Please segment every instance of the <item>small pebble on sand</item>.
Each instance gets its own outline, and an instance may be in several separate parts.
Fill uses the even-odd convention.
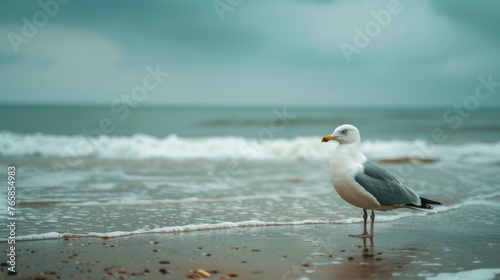
[[[203,269],[196,269],[198,270],[193,271],[197,274],[204,277],[210,277],[211,275],[210,273]]]

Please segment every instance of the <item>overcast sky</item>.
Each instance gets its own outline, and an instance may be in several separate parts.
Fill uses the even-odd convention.
[[[500,1],[402,1],[398,4],[386,1],[270,0],[226,0],[90,1],[46,0],[34,1],[2,0],[0,7],[0,104],[110,104],[122,95],[130,95],[135,86],[142,86],[144,77],[148,75],[147,67],[170,73],[157,87],[149,91],[144,104],[285,105],[360,106],[450,106],[472,96],[480,83],[478,75],[500,82]],[[500,86],[482,104],[500,106]]]

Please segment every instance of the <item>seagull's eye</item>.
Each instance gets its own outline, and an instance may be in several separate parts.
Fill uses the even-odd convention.
[[[349,130],[345,129],[340,132],[345,135],[346,133],[347,135],[347,131]]]

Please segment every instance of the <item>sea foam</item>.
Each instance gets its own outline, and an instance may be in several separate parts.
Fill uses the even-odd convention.
[[[250,221],[232,222],[223,222],[215,224],[198,224],[178,226],[172,226],[150,229],[140,229],[132,231],[118,231],[102,233],[94,232],[86,233],[82,234],[78,233],[60,233],[54,232],[38,234],[31,234],[29,235],[16,237],[16,241],[39,240],[51,239],[70,238],[82,238],[87,237],[110,238],[146,234],[172,233],[187,232],[210,230],[228,229],[237,228],[255,227],[276,226],[309,225],[307,224],[328,224],[333,222],[322,220],[306,220],[290,222],[268,222],[256,220],[248,220]]]
[[[440,273],[435,276],[426,277],[427,280],[437,280],[460,279],[467,279],[482,280],[486,280],[495,279],[497,275],[500,275],[500,268],[485,268],[481,269],[477,269],[465,271],[462,271],[454,273]]]

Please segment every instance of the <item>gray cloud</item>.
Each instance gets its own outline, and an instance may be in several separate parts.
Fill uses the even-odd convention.
[[[463,0],[457,0],[452,3],[445,1],[433,1],[432,3],[436,10],[446,16],[455,21],[457,24],[468,25],[475,28],[475,32],[482,33],[487,36],[492,36],[494,41],[498,42],[499,37],[498,32],[498,28],[500,25],[500,18],[498,14],[500,10],[500,1],[488,0],[478,2]]]

